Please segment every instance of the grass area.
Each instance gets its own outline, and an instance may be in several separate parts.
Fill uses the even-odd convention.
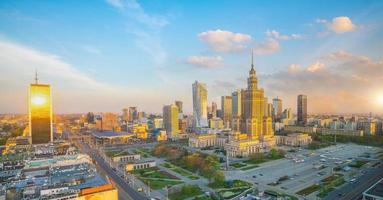
[[[320,189],[320,185],[316,184],[315,184],[313,185],[312,185],[301,190],[296,193],[296,194],[306,196]]]
[[[195,185],[186,185],[182,187],[180,191],[169,194],[169,199],[172,200],[181,200],[193,197],[198,196],[203,194],[202,190],[197,186]]]
[[[240,163],[233,163],[229,165],[233,167],[236,168],[241,168],[247,166],[246,164],[242,163],[238,162]]]
[[[216,197],[212,196],[200,195],[202,196],[198,196],[193,199],[195,200],[218,200]]]
[[[356,168],[360,168],[367,163],[369,162],[365,160],[356,160],[356,161],[348,165],[348,166]]]
[[[248,166],[241,168],[240,169],[244,171],[252,169],[259,167],[258,165],[248,165]]]
[[[105,154],[106,156],[111,158],[119,156],[123,156],[131,154],[127,151],[121,150],[123,151],[119,150],[115,150],[113,151],[106,151]]]
[[[249,156],[249,160],[243,161],[247,164],[258,164],[270,161],[279,159],[284,158],[285,153],[283,150],[279,149],[280,150],[275,149],[271,149],[269,152],[265,153],[256,153],[252,154]]]
[[[244,191],[249,189],[251,187],[236,187],[238,188],[223,189],[219,191],[218,190],[218,194],[220,198],[221,199],[230,199],[244,192]]]
[[[136,177],[148,185],[154,190],[160,189],[165,187],[179,184],[184,182],[179,180],[179,178],[170,174],[166,172],[162,171],[155,167],[154,167],[152,168],[151,168],[136,170],[133,173]]]
[[[210,185],[208,186],[214,189],[225,189],[229,188],[246,187],[251,187],[252,185],[252,184],[245,181],[239,180],[234,180],[230,181],[226,181],[221,185],[208,184]]]
[[[199,179],[199,177],[194,175],[190,172],[186,170],[174,165],[170,163],[169,163],[165,162],[167,163],[162,163],[161,166],[165,167],[185,177],[188,177],[190,179],[195,180]]]
[[[285,200],[298,200],[298,198],[294,196],[279,192],[271,190],[266,190],[265,193],[276,197],[279,198],[281,198]]]
[[[156,190],[164,188],[167,186],[171,186],[183,183],[182,181],[178,181],[174,180],[176,181],[164,180],[155,180],[139,179],[141,180],[147,185],[149,185],[151,189]]]
[[[327,196],[328,193],[335,189],[335,187],[337,187],[345,183],[345,181],[343,177],[343,174],[334,174],[320,181],[323,183],[322,188],[321,186],[320,191],[317,195],[317,196],[322,198],[326,196]]]

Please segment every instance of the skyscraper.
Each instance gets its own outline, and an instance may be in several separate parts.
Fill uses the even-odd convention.
[[[212,118],[218,117],[217,116],[217,104],[214,102],[212,102],[211,111],[212,109],[211,113],[212,111]]]
[[[221,109],[223,113],[223,118],[224,126],[227,128],[231,127],[232,111],[232,97],[230,96],[222,96],[221,99]]]
[[[163,107],[163,121],[164,127],[166,131],[168,138],[174,138],[178,136],[179,130],[178,111],[178,107],[174,104],[170,104],[172,105],[167,105]]]
[[[300,125],[306,125],[307,123],[307,96],[305,95],[298,95],[297,102],[297,123]]]
[[[52,114],[52,107],[51,90],[50,85],[46,84],[38,84],[37,74],[36,73],[35,84],[30,84],[29,93],[29,125],[32,144],[39,144],[51,142],[53,141]]]
[[[274,98],[273,101],[273,107],[275,119],[278,120],[281,118],[282,110],[282,100],[277,97],[278,98]]]
[[[242,103],[241,107],[242,111],[241,110],[242,115],[241,120],[241,133],[247,133],[248,137],[255,140],[260,139],[269,138],[273,136],[272,123],[270,117],[265,117],[264,114],[265,100],[264,91],[262,88],[258,89],[257,82],[256,72],[254,68],[253,59],[252,60],[251,69],[249,72],[249,76],[247,80],[247,85],[248,83],[247,89],[241,91]]]
[[[138,114],[137,107],[129,107],[129,121],[131,122],[138,119]]]
[[[192,86],[193,98],[193,112],[194,124],[194,128],[206,127],[208,126],[207,119],[207,93],[206,84],[200,83],[197,81],[194,82]]]
[[[183,102],[181,101],[175,101],[175,104],[178,108],[179,113],[183,113]]]
[[[129,122],[129,109],[128,108],[124,108],[122,111],[122,119],[127,122],[128,120]]]
[[[232,93],[232,117],[235,118],[235,117],[239,118],[241,115],[241,90],[238,90]]]

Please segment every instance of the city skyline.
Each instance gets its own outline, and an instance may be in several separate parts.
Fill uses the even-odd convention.
[[[260,86],[265,89],[268,100],[279,96],[283,102],[283,108],[291,108],[295,112],[297,95],[304,94],[309,97],[308,113],[383,113],[383,89],[380,83],[383,79],[382,50],[382,38],[383,28],[379,21],[383,15],[378,12],[383,6],[382,2],[340,1],[328,8],[318,3],[266,3],[243,1],[239,4],[227,1],[212,1],[203,3],[198,6],[185,2],[154,2],[108,0],[76,5],[62,2],[48,3],[31,3],[6,1],[0,3],[0,8],[3,12],[0,16],[0,48],[2,52],[0,61],[1,87],[0,113],[27,113],[27,85],[33,81],[33,74],[38,70],[41,82],[52,85],[53,113],[84,113],[89,111],[98,112],[120,112],[123,107],[136,106],[147,112],[161,113],[162,107],[177,99],[184,103],[183,108],[185,114],[192,114],[192,84],[195,80],[207,84],[208,106],[213,101],[220,104],[221,96],[226,96],[243,87],[250,62],[250,48],[255,50],[255,67],[260,78]],[[226,16],[236,16],[222,22],[218,19]],[[227,7],[242,9],[240,13]],[[97,14],[103,14],[102,21],[97,18]],[[270,17],[269,12],[280,13]],[[200,11],[198,17],[194,11]],[[188,22],[186,28],[180,30]]]

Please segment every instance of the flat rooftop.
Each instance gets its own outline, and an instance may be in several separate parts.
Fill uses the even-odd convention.
[[[380,179],[378,182],[365,191],[364,194],[367,195],[376,197],[383,198],[383,179]]]
[[[104,138],[111,138],[124,137],[128,137],[133,136],[133,134],[126,132],[122,132],[106,131],[99,131],[95,132],[92,132],[92,134],[93,136],[101,139]]]

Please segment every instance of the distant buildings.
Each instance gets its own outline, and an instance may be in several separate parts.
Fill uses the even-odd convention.
[[[298,95],[297,102],[297,121],[298,125],[306,125],[307,123],[307,96],[305,95]]]
[[[288,146],[299,147],[306,146],[312,142],[312,139],[310,135],[303,133],[290,133],[292,134],[282,135],[277,135],[276,137],[276,141],[277,145],[283,145]]]
[[[192,86],[193,100],[193,110],[194,124],[194,128],[208,127],[207,126],[207,93],[206,84],[200,83],[196,81],[194,82]]]
[[[38,144],[53,142],[52,112],[52,107],[51,90],[50,85],[44,84],[38,84],[37,74],[36,76],[36,83],[30,85],[29,90],[29,121],[30,133],[32,144]]]
[[[274,113],[273,113],[275,118],[277,121],[281,118],[282,110],[282,100],[277,97],[278,98],[274,98],[273,101],[273,109]]]
[[[178,110],[180,114],[183,113],[183,102],[181,101],[175,101],[175,104],[178,108]]]
[[[241,90],[238,90],[232,93],[232,117],[235,118],[240,118],[242,109],[241,106],[241,100],[242,102],[241,95]]]
[[[223,121],[224,125],[226,128],[230,128],[231,127],[232,113],[232,97],[230,96],[222,96],[221,99],[221,108],[223,115]]]
[[[164,127],[168,136],[168,138],[175,138],[178,136],[179,130],[178,111],[178,107],[174,104],[170,104],[172,105],[167,105],[163,107],[163,119]]]

